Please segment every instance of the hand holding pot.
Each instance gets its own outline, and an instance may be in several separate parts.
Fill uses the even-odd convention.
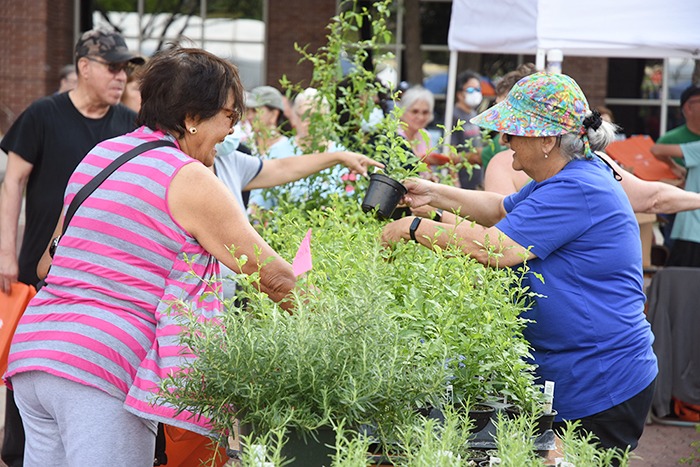
[[[374,166],[380,168],[384,168],[383,164],[361,154],[347,151],[339,152],[341,162],[354,173],[360,174],[367,177],[367,170],[369,166]]]
[[[431,204],[434,195],[432,187],[436,184],[433,182],[417,178],[412,178],[404,181],[403,184],[406,188],[407,192],[402,201],[404,203],[412,208],[417,208],[426,205]]]

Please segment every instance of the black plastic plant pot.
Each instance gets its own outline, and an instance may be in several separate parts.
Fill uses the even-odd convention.
[[[472,432],[477,433],[485,429],[492,417],[496,411],[494,407],[488,405],[482,404],[477,404],[470,407],[468,414],[474,425]]]
[[[315,438],[310,434],[303,436],[297,429],[289,429],[287,441],[282,449],[282,455],[288,460],[295,459],[288,465],[296,467],[321,467],[330,465],[332,461],[332,457],[335,453],[335,446],[336,438],[335,431],[329,427],[320,427],[315,433]]]
[[[536,418],[535,423],[535,435],[540,436],[548,430],[552,428],[553,424],[555,418],[558,413],[556,410],[552,410],[549,414],[541,414]],[[520,415],[520,409],[516,406],[509,406],[505,408],[506,417],[511,418],[515,418]]]
[[[377,217],[381,219],[389,219],[403,196],[408,192],[405,186],[393,179],[382,174],[372,174],[370,177],[370,183],[361,206],[364,212],[375,212]]]

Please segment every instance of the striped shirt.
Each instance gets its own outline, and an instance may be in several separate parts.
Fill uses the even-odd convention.
[[[184,165],[197,162],[176,148],[161,147],[143,153],[120,167],[87,198],[76,212],[58,246],[45,287],[40,290],[25,311],[13,339],[6,379],[18,373],[35,370],[42,371],[102,390],[125,401],[125,409],[144,418],[169,424],[204,434],[209,432],[208,420],[185,411],[177,415],[173,407],[154,402],[161,380],[181,367],[183,360],[191,357],[179,343],[180,327],[173,312],[187,306],[208,319],[219,313],[221,305],[213,291],[218,285],[209,281],[218,271],[218,262],[172,218],[167,202],[168,188],[173,178]],[[165,139],[175,141],[171,136],[143,127],[131,133],[100,143],[85,157],[69,180],[64,201],[64,210],[80,189],[117,157],[144,142]]]

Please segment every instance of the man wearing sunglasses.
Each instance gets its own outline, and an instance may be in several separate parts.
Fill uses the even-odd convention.
[[[78,82],[74,89],[66,93],[52,95],[36,100],[19,116],[0,143],[0,148],[8,154],[7,167],[0,193],[0,289],[7,292],[12,282],[19,281],[33,286],[38,282],[36,267],[49,241],[63,205],[63,196],[69,177],[83,156],[99,142],[132,131],[135,127],[136,113],[119,104],[131,66],[145,62],[142,58],[129,51],[122,36],[110,30],[96,29],[83,33],[75,47],[74,56]],[[8,389],[2,459],[9,467],[21,466],[23,462],[24,434],[20,418],[11,393]],[[26,189],[25,227],[18,258],[17,254],[17,237],[22,198]]]

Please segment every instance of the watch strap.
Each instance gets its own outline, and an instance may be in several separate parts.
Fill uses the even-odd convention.
[[[415,234],[423,218],[419,217],[414,217],[409,229],[409,233],[410,237],[414,242],[418,242],[418,241]]]

